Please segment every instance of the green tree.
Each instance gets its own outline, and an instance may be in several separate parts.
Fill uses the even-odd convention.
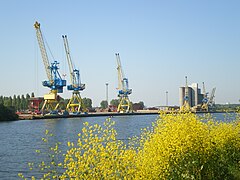
[[[59,107],[61,110],[65,110],[68,103],[69,99],[65,99],[61,97],[60,98],[59,104],[60,103]]]
[[[119,99],[112,99],[110,102],[110,104],[117,107],[118,106],[120,102],[119,103]]]
[[[16,106],[16,110],[20,110],[21,108],[21,99],[19,94],[17,97]]]
[[[35,97],[34,92],[32,92],[31,95],[32,98]]]
[[[102,100],[104,101],[101,101],[100,105],[102,109],[106,109],[108,106],[108,102],[106,100]]]
[[[26,108],[26,100],[23,94],[21,97],[21,110],[25,110]]]
[[[82,101],[83,99],[83,104],[84,104],[86,108],[91,109],[92,107],[92,100],[89,98],[83,98]]]
[[[11,96],[9,97],[4,97],[4,106],[7,107],[11,107],[12,105],[12,97]]]
[[[141,101],[137,104],[140,104],[140,108],[143,109],[144,109],[145,106],[143,101]]]
[[[29,109],[29,102],[30,96],[27,92],[26,97],[26,102],[25,100],[26,105],[25,103],[25,109]]]
[[[3,96],[0,96],[0,104],[4,104]]]
[[[16,115],[14,110],[15,109],[6,107],[2,104],[0,104],[0,121],[16,120],[18,119],[18,115]]]
[[[16,110],[17,98],[15,94],[13,97],[12,104],[12,106],[15,107]]]
[[[8,98],[8,106],[6,107],[12,107],[12,102],[13,100],[11,96]]]

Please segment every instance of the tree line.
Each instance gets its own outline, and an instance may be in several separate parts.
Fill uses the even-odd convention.
[[[35,97],[34,92],[32,92],[31,95],[27,93],[26,95],[15,95],[7,97],[5,96],[0,96],[0,105],[4,105],[3,106],[15,111],[15,112],[20,111],[24,111],[29,110],[29,99]],[[108,105],[108,102],[105,100],[101,101],[100,106],[102,109],[106,109],[110,105],[117,107],[119,104],[119,99],[112,99]],[[92,100],[93,99],[84,97],[85,98],[82,98],[83,103],[87,109],[91,110],[92,108],[93,110],[92,101]],[[60,107],[61,109],[65,109],[66,106],[69,100],[70,99],[66,99],[60,98]],[[144,107],[144,103],[141,101],[137,103],[133,103],[131,102],[132,105],[138,105],[142,110]],[[42,101],[42,104],[40,105],[40,109],[43,103]]]
[[[30,98],[33,97],[34,97],[34,93],[31,93],[31,97],[29,94],[23,95],[15,95],[12,97],[11,95],[10,97],[0,96],[0,104],[1,104],[6,107],[14,109],[16,111],[23,111],[28,109],[28,103]]]
[[[145,106],[143,101],[139,101],[141,102],[135,103],[131,102],[131,106],[137,106],[139,110],[140,109],[144,109]],[[120,102],[120,100],[118,99],[113,99],[110,101],[110,105],[117,107],[118,107],[118,106]],[[106,109],[109,105],[107,101],[106,100],[102,100],[104,101],[101,101],[100,106],[102,109]]]

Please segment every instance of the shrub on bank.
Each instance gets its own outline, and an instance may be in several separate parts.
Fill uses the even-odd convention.
[[[0,104],[0,121],[5,121],[16,120],[18,119],[18,115],[16,115],[14,108],[6,107],[2,104]]]
[[[117,134],[113,127],[114,122],[109,119],[107,119],[103,126],[98,125],[90,126],[86,122],[79,136],[78,143],[68,142],[69,150],[65,153],[63,162],[53,162],[52,158],[49,165],[45,165],[44,169],[46,173],[43,176],[44,179],[135,179],[240,179],[240,125],[239,121],[228,123],[218,123],[209,118],[207,122],[205,117],[204,119],[190,113],[184,114],[161,114],[160,117],[152,127],[144,129],[140,137],[133,137],[128,145],[121,141],[116,139]],[[51,148],[53,154],[59,152],[57,147]],[[24,178],[21,173],[20,177]]]

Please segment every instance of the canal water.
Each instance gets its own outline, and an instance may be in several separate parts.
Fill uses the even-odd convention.
[[[46,128],[50,132],[54,134],[51,141],[52,145],[56,142],[61,142],[64,147],[66,148],[67,141],[76,142],[78,137],[77,135],[81,130],[85,121],[92,125],[97,123],[102,125],[107,117],[84,117],[80,118],[59,119],[25,120],[9,122],[0,122],[0,179],[7,180],[13,180],[18,179],[18,173],[22,173],[28,176],[30,176],[31,173],[28,167],[28,162],[38,162],[42,160],[37,155],[36,150],[39,149],[46,152],[48,147],[44,146],[42,140],[41,140],[45,133]],[[117,138],[126,141],[127,139],[136,135],[140,135],[142,128],[150,127],[154,121],[155,122],[159,115],[139,115],[137,116],[119,116],[110,118],[115,122],[114,128],[115,128],[117,132]],[[230,121],[234,119],[234,115],[228,116],[222,113],[216,113],[212,115],[218,120],[223,121]]]

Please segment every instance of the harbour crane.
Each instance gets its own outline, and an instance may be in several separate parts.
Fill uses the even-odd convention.
[[[86,112],[86,109],[84,104],[80,95],[80,91],[83,91],[85,88],[85,84],[83,84],[81,83],[79,70],[74,68],[71,57],[70,52],[67,36],[63,34],[62,38],[63,38],[65,50],[69,68],[71,84],[67,86],[68,91],[72,91],[72,96],[69,101],[67,105],[66,110],[69,112],[77,113],[78,114],[82,112]]]
[[[183,112],[188,112],[192,109],[190,109],[189,98],[189,90],[188,85],[187,76],[185,76],[185,83],[186,81],[185,87],[185,91],[184,102],[182,106],[180,107],[180,111]]]
[[[211,92],[208,102],[208,107],[212,108],[215,104],[214,98],[215,98],[216,87],[214,87]]]
[[[208,96],[207,98],[207,94],[209,93],[206,93],[205,88],[204,81],[203,83],[203,97],[201,109],[203,111],[209,111],[209,107],[213,107],[214,103],[214,100],[216,88],[213,88],[211,93],[209,98]]]
[[[48,80],[43,81],[42,84],[44,86],[50,88],[50,92],[49,93],[44,95],[44,103],[42,107],[41,111],[44,115],[45,111],[49,111],[51,113],[55,113],[59,106],[60,96],[57,94],[63,92],[63,87],[66,86],[66,80],[63,80],[61,77],[59,72],[58,71],[59,67],[59,63],[56,61],[55,61],[50,64],[48,58],[47,52],[45,46],[42,33],[40,27],[40,23],[39,23],[36,21],[34,25],[34,26],[36,30],[36,34],[41,54]]]
[[[205,86],[204,82],[202,83],[203,85],[203,98],[201,108],[202,111],[208,111],[208,102],[209,100],[207,96],[208,93],[206,93]]]
[[[118,76],[118,90],[119,104],[117,110],[118,112],[123,113],[128,113],[132,111],[132,108],[131,103],[128,96],[132,93],[132,89],[129,89],[128,80],[124,75],[123,72],[120,59],[119,53],[116,53],[117,64]]]

